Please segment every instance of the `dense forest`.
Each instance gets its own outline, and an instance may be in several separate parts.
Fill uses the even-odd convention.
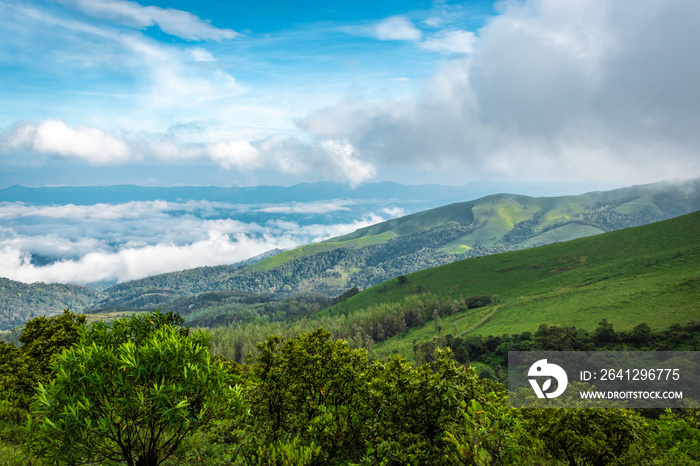
[[[258,343],[256,355],[243,365],[211,352],[208,333],[189,329],[176,313],[150,312],[106,323],[85,324],[85,316],[65,312],[59,316],[29,320],[20,338],[21,346],[0,344],[0,380],[5,388],[0,395],[0,453],[6,465],[76,464],[131,465],[341,465],[419,464],[509,465],[514,464],[567,465],[698,464],[700,460],[700,408],[689,399],[687,408],[661,412],[584,406],[588,409],[509,408],[505,387],[491,376],[479,376],[472,367],[459,363],[451,349],[435,348],[427,363],[417,365],[397,355],[372,361],[364,348],[355,348],[321,329],[287,338],[271,335]],[[544,348],[561,335],[573,335],[572,344],[649,348],[653,345],[677,345],[679,330],[691,339],[682,343],[698,349],[698,324],[652,333],[642,326],[629,334],[616,332],[603,322],[591,336],[571,329],[545,326],[531,340],[523,335],[513,336],[509,343],[529,341]],[[479,358],[498,361],[498,350],[489,349],[497,342],[492,337],[467,343],[468,351],[483,347]]]
[[[319,313],[301,316],[290,321],[275,321],[259,320],[254,322],[235,324],[211,329],[212,337],[211,344],[215,351],[240,363],[245,362],[246,354],[257,354],[257,343],[272,333],[288,338],[301,333],[310,332],[320,327],[326,329],[334,338],[346,340],[353,348],[364,348],[371,351],[375,344],[406,333],[413,328],[422,327],[434,319],[481,307],[491,303],[491,296],[473,297],[462,300],[451,299],[443,300],[431,293],[407,296],[402,302],[373,306],[348,314],[335,314]]]

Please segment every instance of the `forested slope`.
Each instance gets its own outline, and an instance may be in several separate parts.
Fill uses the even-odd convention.
[[[14,327],[23,325],[27,320],[38,316],[55,314],[67,308],[80,312],[104,299],[104,295],[100,293],[85,287],[71,285],[38,283],[28,284],[0,277],[0,330],[9,330]]]

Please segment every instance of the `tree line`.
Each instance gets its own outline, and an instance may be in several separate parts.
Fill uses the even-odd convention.
[[[211,328],[212,346],[215,351],[240,363],[245,362],[248,354],[257,355],[257,343],[273,333],[288,338],[301,333],[310,332],[320,327],[325,328],[335,338],[347,340],[352,348],[364,348],[371,350],[375,344],[399,335],[406,335],[411,328],[420,327],[433,319],[488,305],[498,298],[487,296],[474,296],[462,299],[447,298],[443,299],[431,293],[409,295],[399,302],[371,305],[364,309],[345,314],[341,305],[333,315],[299,313],[296,319],[281,321],[260,321],[245,323],[235,323],[230,326]]]
[[[503,375],[509,351],[693,351],[700,347],[700,321],[691,321],[684,325],[672,324],[669,328],[653,332],[647,323],[642,323],[628,331],[616,331],[611,323],[604,318],[592,332],[572,326],[541,324],[536,332],[497,336],[468,335],[464,336],[438,335],[430,342],[415,342],[414,351],[418,352],[428,361],[437,347],[449,347],[454,351],[455,359],[462,364],[477,362],[486,364]]]

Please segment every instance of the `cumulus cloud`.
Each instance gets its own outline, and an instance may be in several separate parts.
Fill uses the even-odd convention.
[[[270,137],[255,141],[235,140],[208,144],[180,142],[174,135],[160,134],[146,135],[142,134],[124,137],[108,134],[98,128],[85,126],[73,127],[60,120],[48,119],[40,123],[22,122],[15,123],[0,142],[5,152],[21,150],[32,153],[55,155],[68,158],[78,158],[95,165],[107,165],[139,161],[170,162],[209,160],[227,169],[251,170],[266,169],[296,175],[315,173],[323,176],[327,179],[341,179],[357,185],[375,175],[375,166],[360,159],[352,145],[344,140],[322,140],[318,142],[304,143],[293,137]]]
[[[422,36],[422,31],[415,26],[409,19],[403,16],[395,16],[385,19],[376,25],[373,32],[376,38],[380,40],[391,40],[414,41],[420,40]]]
[[[136,2],[124,0],[57,0],[65,5],[75,8],[91,16],[111,21],[127,26],[142,29],[152,26],[158,26],[163,32],[183,39],[196,41],[205,40],[217,40],[231,39],[240,35],[233,30],[216,28],[209,23],[188,12],[171,8],[162,8],[155,6],[143,6]]]
[[[356,186],[375,175],[375,170],[374,166],[359,159],[352,144],[345,141],[324,141],[321,145],[321,149],[328,154],[327,159],[332,167],[337,170],[345,176],[352,186]]]
[[[132,158],[132,154],[127,144],[115,137],[107,134],[97,128],[85,126],[72,127],[60,120],[54,119],[46,119],[38,125],[30,122],[22,122],[16,123],[7,138],[3,141],[3,145],[6,150],[30,150],[35,152],[56,154],[66,157],[74,157],[82,159],[94,164],[105,164],[122,162]]]
[[[276,169],[285,173],[300,175],[310,173],[321,175],[327,179],[341,179],[349,181],[352,185],[356,185],[372,177],[376,170],[374,165],[361,159],[351,144],[343,140],[323,140],[319,143],[304,143],[294,137],[271,137],[256,143],[257,148],[264,154],[268,161],[265,166],[271,169]]]
[[[423,47],[470,54],[449,60],[433,78],[427,81],[417,100],[370,102],[350,100],[310,113],[298,126],[318,136],[346,141],[353,147],[358,160],[384,167],[407,166],[443,170],[468,169],[471,177],[610,180],[639,183],[666,178],[700,175],[700,133],[696,130],[700,123],[700,62],[689,58],[696,55],[695,46],[700,40],[700,29],[696,27],[700,6],[697,2],[643,0],[633,3],[603,1],[563,2],[552,0],[501,3],[501,12],[478,31],[477,39],[455,32],[438,33],[419,44]]]
[[[224,142],[213,145],[209,150],[209,152],[214,161],[226,168],[236,167],[241,168],[259,168],[263,165],[262,156],[259,150],[254,147],[247,141],[232,141]]]

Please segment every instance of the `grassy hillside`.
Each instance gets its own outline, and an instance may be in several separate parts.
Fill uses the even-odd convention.
[[[700,211],[681,217],[648,225],[531,249],[469,259],[406,275],[404,280],[394,279],[364,291],[325,311],[327,315],[350,314],[369,307],[404,301],[407,296],[433,294],[441,300],[454,299],[462,301],[473,296],[490,296],[493,301],[492,305],[459,313],[442,319],[442,326],[446,332],[461,335],[469,333],[493,335],[534,332],[541,323],[569,325],[591,330],[605,317],[619,330],[630,329],[644,321],[652,328],[664,328],[672,324],[700,320]],[[415,339],[432,338],[436,333],[434,326],[426,326],[378,345],[377,350],[384,352],[409,350]]]
[[[588,193],[584,195],[541,198],[504,194],[493,195],[473,201],[455,204],[383,222],[331,240],[335,243],[392,232],[397,236],[407,236],[442,227],[449,224],[474,225],[470,232],[449,244],[446,248],[461,246],[469,248],[523,245],[531,246],[582,237],[631,226],[636,226],[692,212],[700,208],[700,182],[696,181],[681,184],[661,183],[618,189],[613,191]]]

